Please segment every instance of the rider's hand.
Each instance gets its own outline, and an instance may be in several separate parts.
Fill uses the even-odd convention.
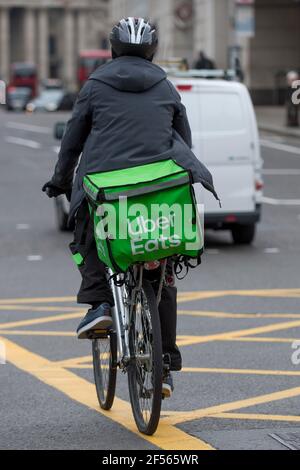
[[[49,181],[43,186],[42,191],[46,193],[46,195],[50,198],[57,197],[60,195],[65,194],[68,200],[70,201],[71,195],[71,189],[63,189],[56,186],[51,183],[51,181]]]

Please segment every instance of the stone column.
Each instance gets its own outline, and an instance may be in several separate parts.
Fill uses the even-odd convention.
[[[35,63],[35,13],[33,9],[29,8],[28,7],[25,11],[24,26],[25,26],[24,30],[25,60],[32,63]]]
[[[200,50],[203,50],[208,56],[213,57],[215,54],[215,23],[214,19],[215,9],[215,0],[198,0],[195,4],[195,13],[194,46],[194,54],[196,58]]]
[[[78,48],[79,52],[87,48],[87,42],[88,44],[87,38],[88,34],[87,27],[88,29],[87,20],[87,14],[85,10],[80,10],[78,14]]]
[[[48,38],[49,34],[48,32],[49,28],[48,21],[48,14],[46,9],[41,9],[38,13],[38,56],[39,72],[39,76],[41,80],[49,78],[49,55]]]
[[[198,55],[200,50],[203,50],[209,58],[211,58],[215,61],[218,68],[227,68],[228,47],[230,42],[230,0],[222,0],[221,2],[217,0],[199,0],[195,2],[194,43],[194,53],[195,59]]]
[[[76,86],[75,60],[75,47],[74,14],[71,9],[66,9],[64,19],[64,39],[65,43],[64,48],[64,79],[68,87],[73,88]]]
[[[10,26],[9,13],[9,9],[4,8],[0,10],[0,65],[1,79],[7,82],[9,81],[10,54]]]
[[[157,58],[161,60],[165,60],[174,55],[174,10],[173,0],[164,0],[162,3],[161,0],[156,0],[153,4],[153,10],[157,12],[157,15],[152,18],[157,25],[160,32],[160,36],[158,56]]]

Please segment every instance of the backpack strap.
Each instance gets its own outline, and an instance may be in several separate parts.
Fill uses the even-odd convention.
[[[87,209],[86,216],[82,218],[77,220],[77,224],[75,229],[75,233],[74,240],[69,246],[71,251],[73,260],[78,267],[81,267],[84,263],[87,254],[94,239],[93,218],[93,209],[90,213]]]

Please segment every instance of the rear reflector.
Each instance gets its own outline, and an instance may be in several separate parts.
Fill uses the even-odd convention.
[[[193,87],[191,86],[193,85],[177,85],[177,89],[180,91],[191,91]]]

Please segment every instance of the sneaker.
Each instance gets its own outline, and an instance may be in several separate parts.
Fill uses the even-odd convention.
[[[77,331],[78,339],[88,339],[88,333],[94,330],[106,330],[110,328],[113,324],[111,313],[111,308],[109,304],[103,303],[96,309],[90,309],[79,325]]]
[[[167,372],[165,372],[163,376],[162,391],[163,399],[166,398],[170,398],[174,390],[173,379],[171,374],[168,370]]]

